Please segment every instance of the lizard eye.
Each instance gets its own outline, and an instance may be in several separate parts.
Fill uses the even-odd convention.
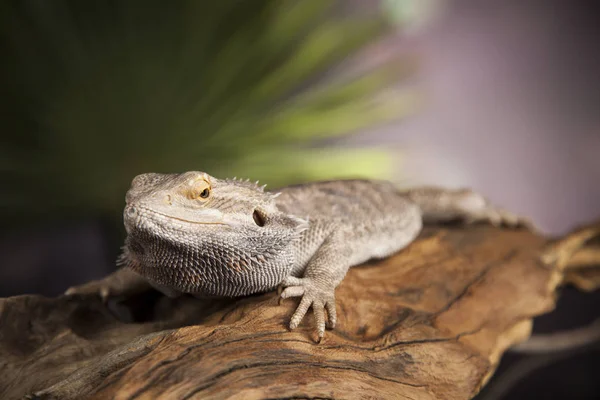
[[[198,181],[189,181],[188,186],[183,189],[183,193],[191,200],[197,200],[206,201],[210,196],[211,188],[209,183],[204,180]]]
[[[265,225],[265,219],[263,215],[257,210],[255,209],[253,213],[253,219],[257,226],[262,227]]]

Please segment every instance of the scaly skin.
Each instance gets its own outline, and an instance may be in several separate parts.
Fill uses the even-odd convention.
[[[211,296],[241,296],[280,288],[280,298],[301,297],[301,301],[289,324],[291,329],[297,327],[311,306],[314,313],[319,341],[323,338],[326,325],[325,311],[330,329],[336,324],[335,290],[349,268],[374,258],[384,258],[404,248],[414,240],[421,230],[423,221],[432,222],[461,219],[466,222],[487,221],[497,225],[515,226],[527,222],[509,213],[493,207],[481,196],[469,190],[446,190],[438,188],[420,188],[401,192],[390,182],[361,180],[319,182],[286,187],[274,193],[247,181],[217,179],[202,172],[187,172],[180,174],[145,174],[135,177],[127,194],[124,218],[127,236],[120,263],[125,267],[105,279],[69,289],[66,294],[98,292],[105,298],[111,295],[131,294],[150,285],[171,296],[187,293],[200,297]]]

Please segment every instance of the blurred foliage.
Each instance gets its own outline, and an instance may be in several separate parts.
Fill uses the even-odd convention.
[[[387,12],[393,20],[403,27],[403,30],[408,31],[419,29],[428,24],[441,10],[447,1],[445,0],[382,0],[381,5]]]
[[[5,215],[105,213],[120,215],[125,192],[134,175],[144,172],[176,172],[199,169],[218,177],[241,176],[268,182],[270,186],[329,177],[358,176],[385,177],[390,170],[390,154],[378,149],[325,149],[313,146],[317,140],[350,133],[403,114],[402,98],[375,102],[372,97],[394,79],[395,66],[364,72],[359,76],[341,78],[331,74],[332,68],[383,34],[389,26],[383,14],[344,16],[332,12],[332,1],[314,0],[125,1],[4,0],[0,6],[0,48],[3,60],[0,66],[2,144],[0,150],[0,170],[3,184],[2,207]]]

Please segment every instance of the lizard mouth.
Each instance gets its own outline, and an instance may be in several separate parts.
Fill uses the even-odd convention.
[[[192,220],[181,216],[177,216],[158,211],[150,208],[138,205],[129,205],[125,208],[124,213],[125,225],[132,224],[130,225],[140,227],[147,224],[145,223],[149,221],[156,223],[161,220],[178,221],[186,224],[201,225],[229,225],[221,220],[205,220],[207,221]]]

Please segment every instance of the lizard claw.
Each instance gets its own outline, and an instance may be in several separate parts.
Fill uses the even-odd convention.
[[[100,297],[103,303],[106,303],[111,295],[110,287],[102,280],[97,280],[81,285],[68,288],[64,293],[65,296],[96,294]]]
[[[496,227],[504,226],[510,228],[515,228],[522,227],[535,232],[536,230],[534,225],[531,220],[519,216],[503,209],[490,206],[476,213],[473,213],[467,217],[467,222],[470,223],[481,221],[487,222]]]
[[[306,314],[308,309],[312,307],[315,319],[318,337],[317,343],[321,343],[324,337],[326,325],[325,318],[325,311],[327,311],[329,322],[328,327],[332,329],[335,327],[336,317],[334,289],[326,288],[322,288],[316,282],[309,278],[302,278],[288,277],[283,281],[283,286],[288,286],[281,292],[280,299],[284,299],[290,297],[298,297],[302,296],[300,303],[293,315],[290,321],[289,328],[294,330],[300,323]]]
[[[149,289],[150,285],[143,277],[126,268],[121,268],[115,272],[101,279],[93,281],[77,286],[72,287],[66,290],[64,294],[67,296],[78,295],[96,295],[100,297],[102,301],[106,304],[110,298],[117,297],[129,297],[145,290]]]

